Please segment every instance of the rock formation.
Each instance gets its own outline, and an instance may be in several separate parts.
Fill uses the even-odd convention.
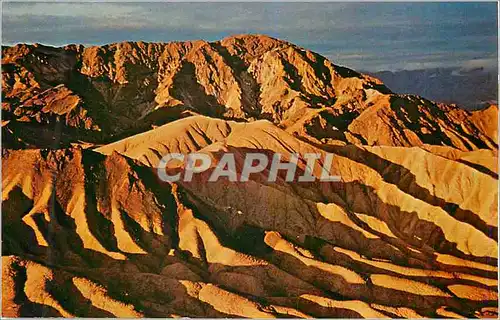
[[[320,55],[286,42],[264,36],[243,35],[231,37],[212,43],[201,41],[166,43],[125,42],[98,47],[68,46],[61,48],[53,48],[40,45],[20,45],[2,48],[2,68],[3,120],[8,120],[16,132],[13,142],[31,147],[66,147],[79,141],[101,144],[131,135],[188,115],[197,114],[230,120],[247,121],[266,119],[289,132],[302,136],[312,141],[328,144],[349,143],[371,145],[412,146],[425,144],[448,145],[465,151],[483,148],[497,149],[496,135],[483,135],[497,126],[491,122],[488,128],[479,128],[472,113],[453,106],[438,104],[416,96],[394,94],[377,79],[334,64]],[[6,145],[13,146],[10,140],[3,140]],[[58,137],[50,134],[58,131]]]
[[[168,43],[123,43],[87,48],[76,44],[57,49],[34,44],[3,48],[2,71],[2,316],[123,317],[397,317],[498,317],[498,175],[497,106],[472,112],[413,96],[393,93],[378,80],[334,64],[319,55],[286,42],[263,36],[239,35],[211,43],[203,41]],[[264,172],[250,175],[249,182],[206,181],[213,168],[187,182],[163,183],[155,172],[164,154],[202,152],[218,162],[224,153],[233,153],[239,168],[246,154],[256,152],[285,155],[312,153],[334,155],[331,171],[342,178],[339,182],[287,182],[281,171],[276,182],[267,182]],[[305,162],[300,159],[298,171],[305,171]]]

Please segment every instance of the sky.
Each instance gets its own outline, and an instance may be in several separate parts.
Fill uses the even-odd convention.
[[[20,43],[40,43],[57,46],[73,43],[96,45],[124,41],[137,41],[160,42],[201,39],[215,41],[233,34],[252,33],[264,34],[286,40],[324,55],[336,64],[344,65],[359,71],[408,70],[442,67],[474,68],[479,67],[496,70],[498,62],[497,2],[470,3],[458,2],[450,3],[282,3],[134,3],[96,3],[2,2],[2,45]]]

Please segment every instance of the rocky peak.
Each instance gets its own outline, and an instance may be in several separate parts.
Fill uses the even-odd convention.
[[[424,137],[430,133],[416,132],[414,120],[397,120],[398,115],[410,113],[418,97],[395,95],[377,79],[335,64],[318,54],[285,41],[262,35],[236,35],[215,42],[197,41],[163,43],[125,42],[100,46],[84,47],[80,45],[69,45],[63,48],[56,48],[39,45],[21,45],[3,48],[3,108],[12,128],[20,122],[36,121],[50,127],[55,124],[40,119],[65,119],[63,130],[75,130],[79,139],[94,143],[107,142],[163,124],[188,114],[200,114],[218,118],[245,121],[266,119],[294,134],[301,135],[312,142],[331,143],[366,143],[376,145],[418,145],[438,140]],[[475,121],[455,122],[470,115],[455,107],[435,104],[427,100],[422,106],[433,110],[425,122],[446,136],[444,144],[467,150],[485,147],[496,147],[496,140],[489,134],[482,134]],[[51,104],[49,92],[60,91],[60,86],[65,88],[64,95],[78,102],[78,107],[61,108],[59,104]],[[40,112],[27,114],[23,112],[36,96],[43,107]],[[376,138],[371,138],[372,127],[382,131],[375,133]],[[391,128],[387,129],[388,116],[391,120]],[[62,109],[73,115],[61,114]]]

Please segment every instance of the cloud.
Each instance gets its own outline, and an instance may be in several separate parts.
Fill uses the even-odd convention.
[[[497,26],[496,3],[310,3],[11,3],[3,3],[2,24],[2,43],[37,42],[60,46],[68,43],[101,44],[128,40],[163,41],[201,39],[214,41],[234,33],[263,33],[289,41],[318,52],[354,68],[370,71],[385,67],[389,68],[412,67],[419,65],[458,65],[468,60],[483,59],[497,55]]]

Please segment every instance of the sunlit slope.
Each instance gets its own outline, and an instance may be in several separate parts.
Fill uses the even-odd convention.
[[[53,151],[29,150],[5,151],[2,158],[3,312],[4,316],[92,316],[293,317],[469,317],[497,315],[497,229],[498,225],[496,168],[488,164],[496,162],[496,153],[488,151],[465,152],[450,148],[425,146],[419,148],[319,145],[300,139],[267,121],[240,123],[202,117],[189,117],[100,148],[95,151],[77,148]],[[238,170],[248,152],[281,153],[286,159],[292,153],[319,152],[323,159],[328,152],[334,154],[331,171],[342,178],[340,182],[286,182],[282,171],[276,182],[267,182],[268,170],[250,175],[249,182],[230,182],[224,177],[215,182],[206,182],[213,169],[194,176],[193,182],[164,183],[157,178],[155,166],[166,152],[190,153],[195,151],[209,153],[215,166],[223,153],[234,153]],[[305,168],[304,162],[299,161],[298,175]]]

